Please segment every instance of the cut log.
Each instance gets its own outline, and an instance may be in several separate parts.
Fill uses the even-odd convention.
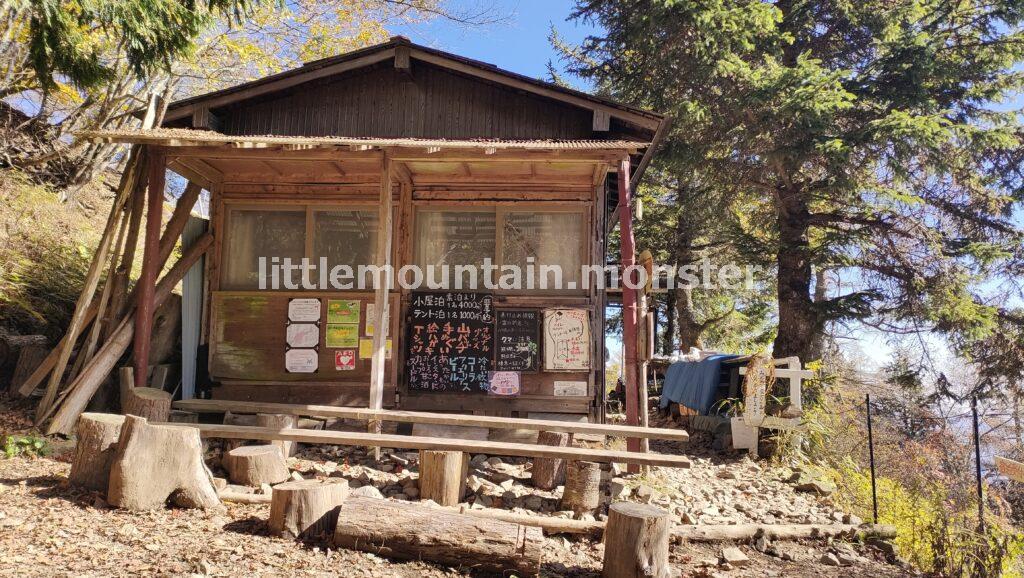
[[[419,486],[421,499],[430,499],[443,506],[454,506],[460,503],[465,492],[469,461],[469,455],[459,451],[443,451],[421,450],[419,454]]]
[[[197,431],[191,427],[149,424],[143,417],[125,416],[111,470],[108,491],[108,502],[117,507],[133,510],[147,510],[163,507],[169,500],[177,506],[192,508],[211,508],[220,504],[209,472],[204,465],[201,441]]]
[[[229,474],[229,478],[233,483],[257,487],[263,484],[276,484],[284,481],[289,478],[289,471],[285,464],[280,448],[272,445],[254,445],[240,447],[230,450],[224,457],[224,466]]]
[[[531,475],[534,486],[539,489],[550,490],[564,483],[565,473],[565,460],[546,458],[534,458]],[[542,445],[565,447],[571,445],[572,439],[572,434],[565,432],[542,431],[538,435],[537,444]]]
[[[337,521],[338,508],[345,500],[349,493],[349,487],[345,480],[338,480],[342,483],[324,483],[317,480],[304,480],[281,483],[273,488],[269,524],[271,533],[280,537],[295,539],[314,539],[333,532]]]
[[[561,499],[561,506],[563,510],[571,510],[577,514],[592,513],[598,506],[600,502],[600,491],[601,471],[599,462],[573,461],[567,464],[566,473],[566,480],[563,495]]]
[[[468,516],[410,503],[394,502],[351,495],[340,507],[334,538],[335,546],[360,550],[395,559],[433,561],[461,570],[506,575],[535,576],[539,573],[543,541],[541,529],[492,519]]]
[[[297,427],[298,417],[284,414],[257,414],[255,426],[261,427],[283,429],[293,429]],[[280,448],[283,456],[286,458],[295,455],[298,449],[297,442],[277,440],[270,443]]]
[[[264,494],[254,494],[230,491],[225,490],[218,492],[218,496],[223,502],[227,502],[247,504],[272,504],[272,496]]]
[[[164,422],[168,421],[172,399],[171,395],[163,390],[152,388],[136,388],[129,390],[127,399],[123,409],[125,414],[142,417],[155,422]]]
[[[37,344],[31,344],[22,346],[18,355],[17,362],[14,372],[11,379],[10,388],[10,392],[16,392],[24,385],[30,376],[37,370],[48,355],[48,351],[44,344],[41,343]]]
[[[672,522],[668,512],[652,505],[627,502],[618,502],[611,505],[605,531],[604,542],[605,549],[602,574],[603,578],[668,578],[672,575],[669,563],[669,539]]]
[[[741,524],[737,525],[678,525],[672,532],[672,540],[682,542],[715,542],[744,541],[763,536],[770,540],[790,541],[806,539],[823,539],[843,536],[862,539],[872,538],[891,539],[896,537],[896,528],[890,525],[866,524],[859,526],[840,524],[815,525],[811,524]]]
[[[79,418],[76,431],[77,441],[69,479],[71,484],[97,491],[106,492],[108,487],[111,468],[124,418],[122,415],[95,413],[83,413]]]
[[[452,510],[469,516],[496,519],[528,526],[541,528],[545,534],[579,534],[600,537],[604,531],[605,526],[604,522],[569,519],[545,516],[521,514],[506,510],[495,508],[473,509],[465,505]]]

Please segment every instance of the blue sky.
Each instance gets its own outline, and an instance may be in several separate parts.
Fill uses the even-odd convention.
[[[565,22],[575,3],[571,0],[493,0],[496,12],[508,16],[508,21],[488,26],[467,28],[443,19],[437,19],[427,24],[390,28],[395,33],[407,36],[415,42],[493,64],[511,71],[538,78],[547,78],[547,61],[558,58],[547,39],[552,24],[568,43],[579,43],[593,29],[576,22]],[[449,4],[457,8],[478,5],[471,0],[457,0]]]

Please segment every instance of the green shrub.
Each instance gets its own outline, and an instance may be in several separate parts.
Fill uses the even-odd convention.
[[[9,459],[20,456],[33,457],[39,457],[48,455],[51,449],[48,442],[45,438],[34,435],[9,435],[4,437],[0,447],[2,447],[4,456]]]

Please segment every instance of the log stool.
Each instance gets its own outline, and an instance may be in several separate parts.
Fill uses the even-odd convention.
[[[669,563],[669,542],[671,527],[671,520],[668,512],[652,505],[627,502],[617,502],[610,506],[604,537],[605,549],[602,574],[603,578],[668,578],[672,575]]]
[[[298,420],[297,416],[281,414],[258,414],[256,418],[256,426],[261,427],[279,429],[293,429],[297,427]],[[284,458],[292,457],[296,453],[298,446],[297,442],[276,440],[270,444],[280,448]]]
[[[565,460],[552,458],[534,458],[531,473],[533,484],[536,488],[544,490],[551,490],[564,482],[565,474]],[[555,432],[541,431],[538,435],[537,445],[565,447],[570,445],[572,441],[572,434],[565,432]]]
[[[333,532],[337,519],[338,508],[349,494],[349,486],[345,483],[324,483],[317,480],[304,480],[281,483],[273,488],[269,524],[270,531],[277,536],[294,539],[300,538],[309,539]]]
[[[231,450],[224,456],[223,461],[224,468],[228,471],[230,480],[236,484],[259,487],[263,484],[276,484],[284,481],[289,478],[289,471],[285,464],[280,448],[272,445],[252,445],[239,447]]]
[[[77,441],[69,479],[71,484],[106,493],[108,486],[111,466],[124,420],[124,416],[111,414],[95,413],[83,413],[79,418],[76,429]]]
[[[469,460],[469,455],[459,451],[447,451],[419,450],[419,471],[420,499],[430,499],[442,506],[454,506],[461,502],[465,491]]]
[[[114,506],[134,510],[145,510],[163,507],[170,498],[179,507],[208,508],[220,505],[210,474],[203,461],[202,447],[198,430],[187,426],[151,425],[143,418],[130,415],[125,417],[111,467],[107,500]]]
[[[126,415],[133,415],[145,418],[150,421],[161,422],[168,421],[171,409],[172,395],[162,390],[153,388],[132,388],[127,393],[126,398],[123,402],[123,410]]]
[[[566,480],[563,495],[561,499],[561,508],[565,510],[571,510],[578,515],[585,513],[592,513],[599,506],[600,494],[601,468],[599,463],[583,461],[570,461],[566,468]]]

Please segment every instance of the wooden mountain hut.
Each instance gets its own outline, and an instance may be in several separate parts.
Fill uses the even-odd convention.
[[[209,228],[182,252],[185,270],[203,253],[197,395],[217,399],[473,413],[513,417],[564,415],[598,421],[603,420],[605,291],[583,280],[582,265],[603,265],[608,233],[622,223],[622,266],[633,263],[630,192],[638,182],[668,124],[664,116],[524,76],[395,37],[386,43],[306,64],[300,68],[170,104],[159,128],[91,133],[93,140],[133,145],[123,196],[115,203],[109,245],[98,257],[115,264],[127,248],[123,238],[144,229],[142,276],[134,293],[124,300],[138,303],[136,316],[106,330],[111,341],[122,340],[107,355],[133,347],[136,385],[144,386],[154,307],[170,288],[156,281],[202,188],[209,192]],[[293,282],[267,288],[268,271],[260,256],[332,265],[392,267],[396,278],[405,265],[540,265],[560,265],[567,282],[562,288],[406,288],[400,285],[343,289]],[[629,419],[638,424],[636,300],[631,290],[624,289]],[[68,430],[93,386],[73,382],[51,430]],[[162,203],[168,169],[189,181],[175,212],[161,234]],[[82,327],[99,297],[95,284],[80,303]]]

